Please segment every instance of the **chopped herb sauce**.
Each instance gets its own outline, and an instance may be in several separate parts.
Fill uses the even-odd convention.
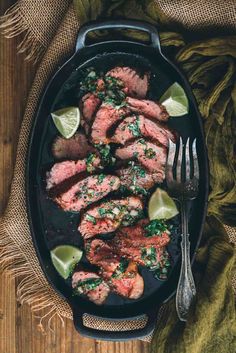
[[[95,217],[87,213],[85,217],[86,220],[94,224],[95,226],[97,222]]]
[[[93,172],[95,170],[95,166],[94,168],[93,163],[96,158],[96,154],[92,153],[90,153],[86,159],[86,168],[89,173]]]
[[[89,278],[82,281],[79,281],[74,289],[74,294],[85,294],[90,291],[93,290],[101,284],[103,280],[100,278]]]
[[[105,174],[99,174],[98,177],[98,184],[101,184],[106,176]]]
[[[147,148],[146,150],[145,148],[144,154],[145,152],[145,156],[149,159],[153,159],[156,155],[156,152],[151,148]]]
[[[165,221],[166,220],[151,220],[148,225],[146,225],[144,229],[145,229],[145,236],[148,237],[156,235],[160,235],[162,233],[166,231],[168,231],[168,226]]]
[[[99,151],[102,162],[104,165],[105,166],[114,165],[114,164],[116,160],[112,155],[111,153],[111,149],[110,145],[96,144],[95,145],[95,146],[98,150]]]
[[[124,258],[122,258],[119,265],[114,272],[111,277],[116,278],[120,276],[121,274],[125,272],[128,266],[128,260]]]
[[[101,216],[101,217],[106,215],[107,213],[106,209],[104,208],[98,208],[99,215]]]
[[[139,125],[139,118],[137,117],[133,123],[128,124],[128,129],[133,133],[131,134],[135,137],[137,137],[141,136],[141,133]]]
[[[141,258],[143,259],[145,266],[151,268],[156,265],[157,260],[156,251],[155,247],[151,246],[150,248],[141,248]]]
[[[155,272],[154,277],[160,280],[167,280],[171,269],[171,265],[170,256],[167,251],[164,251],[161,257],[160,263],[159,265],[155,270]]]

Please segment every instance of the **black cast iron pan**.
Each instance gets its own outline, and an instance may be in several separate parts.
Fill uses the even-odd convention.
[[[96,22],[90,23],[82,27],[79,32],[74,55],[60,68],[49,83],[41,99],[30,136],[26,173],[26,183],[28,214],[33,241],[41,266],[48,281],[59,294],[68,302],[72,309],[75,327],[80,333],[97,339],[114,340],[125,340],[134,339],[147,335],[154,329],[157,313],[161,305],[174,295],[177,285],[180,268],[180,259],[178,218],[172,242],[168,249],[172,257],[173,267],[168,280],[164,282],[155,279],[150,271],[141,270],[145,281],[145,288],[144,295],[139,299],[134,301],[122,298],[115,294],[111,294],[104,305],[98,306],[81,297],[73,296],[70,284],[62,279],[55,270],[50,259],[50,250],[57,245],[66,243],[81,246],[82,241],[77,229],[79,215],[62,212],[52,201],[47,198],[43,177],[48,166],[54,163],[51,153],[51,144],[57,133],[56,129],[50,118],[50,112],[65,106],[78,104],[78,98],[75,93],[78,80],[83,69],[91,66],[106,72],[109,68],[119,65],[136,67],[142,70],[149,70],[151,74],[150,99],[158,99],[173,82],[180,82],[188,97],[190,107],[188,115],[180,118],[171,118],[169,124],[173,128],[185,139],[189,136],[193,138],[197,137],[197,142],[200,170],[200,191],[199,196],[193,203],[189,221],[192,263],[199,243],[205,218],[208,190],[208,177],[207,156],[201,120],[192,92],[186,80],[178,68],[165,57],[161,50],[159,38],[156,28],[149,24],[135,21],[120,20],[118,21]],[[147,323],[144,328],[133,330],[115,332],[111,331],[103,331],[86,327],[83,323],[83,317],[84,313],[111,320],[128,320],[147,315]],[[86,44],[86,39],[91,30],[132,29],[146,32],[150,38],[149,44],[126,40],[112,39],[91,44]]]

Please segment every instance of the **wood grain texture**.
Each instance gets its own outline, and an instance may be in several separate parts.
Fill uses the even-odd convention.
[[[74,353],[147,353],[149,344],[138,341],[122,342],[101,342],[86,338],[81,337],[73,327],[73,323],[69,320],[65,320],[65,325],[63,328],[60,320],[56,318],[52,320],[52,331],[48,330],[44,335],[38,328],[38,320],[33,317],[29,307],[26,305],[21,306],[16,300],[16,290],[17,282],[8,275],[0,273],[0,352],[3,353]],[[17,54],[16,48],[20,39],[5,39],[1,34],[0,39],[0,214],[2,214],[6,206],[9,194],[15,160],[16,150],[20,127],[27,99],[27,95],[34,77],[35,69],[32,64],[24,62],[24,57]],[[0,14],[4,14],[5,10],[15,1],[3,0],[0,3]]]

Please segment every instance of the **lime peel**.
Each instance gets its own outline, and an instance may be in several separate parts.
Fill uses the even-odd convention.
[[[174,201],[168,194],[166,191],[161,189],[162,188],[157,188],[150,198],[148,206],[148,212],[149,218],[150,220],[161,219],[165,219],[167,220],[172,218],[178,214],[179,212]]]
[[[175,117],[179,117],[189,113],[189,104],[188,99],[183,88],[182,89],[181,85],[176,82],[170,86],[160,99],[160,103],[166,107],[166,109],[170,116]]]
[[[58,273],[65,279],[67,279],[73,270],[77,263],[81,260],[83,253],[83,251],[76,247],[69,245],[60,245],[55,248],[51,251],[50,252],[51,259],[54,266]]]
[[[55,125],[57,129],[61,134],[61,135],[67,139],[71,138],[74,135],[78,128],[80,124],[80,111],[78,107],[74,107],[70,106],[71,107],[67,107],[63,108],[51,113],[52,118]]]

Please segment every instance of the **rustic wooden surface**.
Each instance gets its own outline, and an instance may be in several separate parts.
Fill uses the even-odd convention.
[[[33,317],[29,307],[26,305],[21,306],[16,300],[16,291],[17,281],[2,273],[0,275],[0,352],[3,353],[74,353],[147,353],[149,344],[138,341],[132,341],[124,343],[100,342],[90,339],[81,337],[74,329],[73,324],[70,320],[65,320],[65,327],[63,328],[60,320],[55,319],[52,323],[54,332],[47,332],[47,334],[42,334],[38,329],[38,320]],[[35,69],[32,64],[26,63],[22,55],[17,55],[16,49],[19,39],[5,39],[1,34],[0,39],[0,214],[2,214],[7,203],[15,160],[17,142],[22,118],[27,98],[27,94],[33,80]],[[4,14],[5,10],[15,1],[2,0],[0,4],[0,14]]]

